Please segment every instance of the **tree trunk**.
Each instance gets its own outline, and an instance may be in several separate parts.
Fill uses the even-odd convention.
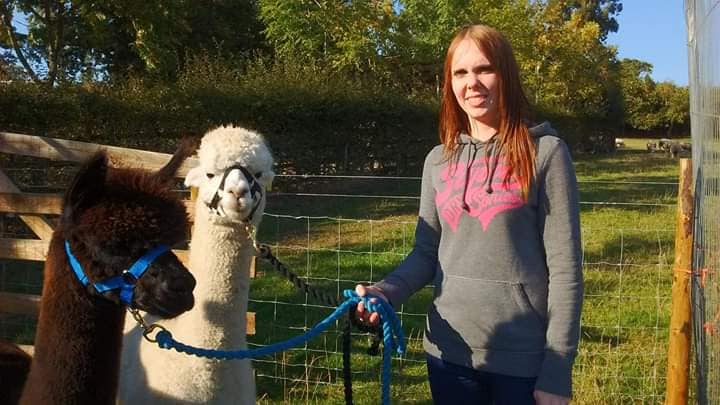
[[[37,83],[42,82],[29,64],[22,51],[16,37],[12,22],[12,14],[6,3],[3,0],[0,4],[0,10],[2,21],[6,28],[7,33],[14,51],[18,59],[33,81]]]

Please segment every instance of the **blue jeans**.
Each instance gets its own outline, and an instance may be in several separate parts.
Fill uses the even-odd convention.
[[[535,405],[533,394],[536,377],[517,377],[485,372],[446,362],[433,356],[426,355],[429,380],[433,400],[435,405],[462,405],[466,404],[481,405]]]

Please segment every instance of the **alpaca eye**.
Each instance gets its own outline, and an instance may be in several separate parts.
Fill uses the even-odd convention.
[[[262,176],[262,172],[258,172],[254,174],[254,177],[258,179]]]
[[[208,179],[212,179],[215,175],[212,173],[206,173],[206,175]]]

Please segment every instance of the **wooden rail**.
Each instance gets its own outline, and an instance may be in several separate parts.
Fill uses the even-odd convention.
[[[39,215],[59,215],[62,210],[62,196],[58,194],[24,193],[16,192],[6,192],[0,184],[0,212],[6,212],[36,216]],[[188,200],[184,200],[186,211],[192,223],[194,219],[194,201]]]
[[[37,316],[40,306],[41,297],[37,295],[22,294],[3,292],[0,295],[0,306],[3,312],[32,316]]]
[[[58,194],[24,193],[0,169],[0,212],[16,214],[35,234],[38,239],[18,239],[0,238],[0,259],[9,259],[35,261],[45,261],[49,243],[53,230],[53,225],[45,216],[58,216],[62,210],[62,196]],[[6,132],[0,132],[0,153],[14,154],[70,162],[82,162],[100,150],[105,150],[109,157],[111,165],[117,167],[139,167],[151,170],[160,168],[171,158],[170,154],[161,153],[52,138],[25,135]],[[0,313],[25,315],[36,317],[39,311],[41,296],[28,294],[19,294],[0,291]],[[255,335],[255,313],[247,312],[247,335]],[[187,159],[179,170],[178,177],[184,176],[190,168],[198,164],[195,158]],[[185,200],[186,209],[191,222],[194,218],[194,201]],[[180,260],[187,266],[188,250],[173,250]],[[251,278],[255,275],[255,260],[251,266]],[[26,351],[32,352],[32,346],[25,346]]]
[[[52,228],[48,222],[43,217],[35,215],[20,215],[20,219],[41,239],[48,240],[52,237]],[[20,189],[0,170],[0,191],[7,193],[21,193]]]
[[[0,131],[0,153],[4,153],[42,158],[59,161],[83,162],[99,150],[106,150],[111,165],[126,167],[139,167],[147,169],[157,169],[163,166],[170,158],[170,154],[126,148],[38,136],[33,136]],[[196,158],[188,158],[178,171],[178,177],[184,177],[189,169],[197,165]]]
[[[0,195],[0,212],[13,212],[19,214],[25,214],[44,215],[51,214],[58,215],[61,211],[62,198],[60,195],[46,194],[18,193],[14,193],[2,192]]]

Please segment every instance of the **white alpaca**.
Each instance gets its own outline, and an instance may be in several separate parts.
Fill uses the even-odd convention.
[[[254,251],[245,226],[248,221],[255,226],[259,225],[265,206],[265,191],[273,180],[273,158],[262,136],[254,132],[234,127],[220,127],[209,132],[203,137],[198,154],[200,163],[187,174],[185,185],[199,188],[190,249],[189,267],[198,282],[195,291],[196,303],[192,310],[174,319],[160,321],[173,335],[176,340],[196,347],[228,349],[246,349],[246,318],[249,288],[249,267]],[[210,360],[158,348],[156,344],[145,341],[132,319],[128,317],[119,392],[119,402],[128,404],[255,404],[255,384],[250,360]]]

